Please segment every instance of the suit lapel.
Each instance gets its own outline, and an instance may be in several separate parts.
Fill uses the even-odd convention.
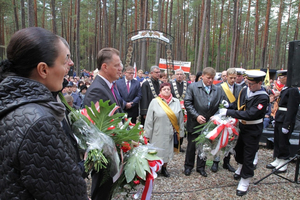
[[[99,83],[104,87],[106,91],[109,96],[109,98],[112,104],[113,103],[117,103],[115,100],[115,99],[111,91],[111,90],[103,79],[99,76],[96,77],[99,77]]]

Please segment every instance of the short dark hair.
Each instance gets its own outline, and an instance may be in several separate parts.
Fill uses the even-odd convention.
[[[28,78],[40,62],[45,62],[49,67],[53,66],[55,61],[58,56],[58,44],[61,40],[58,36],[47,30],[39,27],[30,27],[28,28],[22,29],[13,34],[7,47],[7,60],[2,61],[0,64],[0,82],[6,77],[10,75],[15,75]]]
[[[119,56],[119,51],[117,49],[109,47],[105,48],[104,48],[99,51],[97,55],[97,66],[98,70],[100,70],[103,63],[107,62],[113,58],[111,57],[115,54]]]

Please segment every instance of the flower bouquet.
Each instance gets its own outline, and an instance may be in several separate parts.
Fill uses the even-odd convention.
[[[99,172],[100,168],[109,176],[113,178],[114,184],[110,192],[127,189],[127,193],[131,190],[140,188],[138,192],[145,188],[141,199],[150,199],[153,181],[156,176],[156,172],[161,168],[163,161],[156,154],[155,147],[147,144],[147,140],[143,136],[143,130],[140,124],[132,124],[125,113],[114,113],[118,108],[115,104],[109,105],[109,101],[104,102],[101,100],[95,104],[91,101],[91,108],[87,107],[79,112],[76,111],[66,105],[71,111],[69,115],[73,131],[78,141],[80,147],[88,152],[87,158],[85,162],[85,167],[86,171],[95,170]],[[135,196],[139,196],[139,192]],[[143,185],[147,186],[144,188]]]
[[[194,127],[198,129],[193,133],[202,133],[194,140],[196,143],[197,149],[199,153],[200,158],[206,160],[206,159],[213,160],[215,155],[220,156],[223,154],[223,156],[227,156],[229,152],[234,153],[233,149],[235,146],[238,138],[239,132],[237,125],[238,120],[234,118],[222,116],[219,114],[215,114],[207,123]]]

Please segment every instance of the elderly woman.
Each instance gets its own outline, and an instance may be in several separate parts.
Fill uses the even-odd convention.
[[[184,136],[184,132],[183,113],[182,114],[180,103],[178,99],[172,97],[171,91],[171,87],[170,83],[162,83],[160,86],[160,92],[159,97],[152,100],[149,106],[145,123],[145,137],[148,138],[150,143],[159,148],[157,155],[163,159],[164,163],[161,172],[165,177],[169,177],[170,175],[167,170],[167,163],[173,158],[174,134],[175,131],[180,134],[180,138]]]
[[[67,47],[58,36],[44,29],[35,27],[19,30],[12,36],[7,48],[7,59],[0,63],[0,166],[0,199],[88,199],[85,180],[81,176],[82,173],[77,165],[76,152],[62,127],[62,122],[65,110],[63,104],[56,102],[51,92],[61,91],[64,77],[67,71],[66,63],[70,62],[70,58],[69,51]]]

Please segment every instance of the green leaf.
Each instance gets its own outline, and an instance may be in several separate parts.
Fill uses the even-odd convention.
[[[131,156],[127,162],[124,168],[124,172],[126,179],[127,183],[131,182],[134,178],[136,173],[135,171],[136,165],[135,165],[137,161],[136,159],[138,159],[134,156]]]

